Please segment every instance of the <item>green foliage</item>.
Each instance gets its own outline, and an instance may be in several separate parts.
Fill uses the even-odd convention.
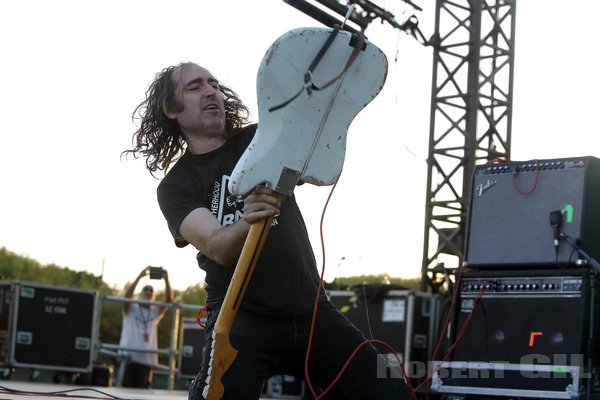
[[[85,289],[98,290],[104,293],[113,293],[114,289],[102,281],[101,278],[87,272],[75,271],[54,264],[42,265],[38,262],[30,258],[11,252],[4,247],[0,248],[0,277],[4,280],[17,280],[27,282],[33,282],[48,285]]]
[[[418,291],[421,283],[421,278],[418,277],[414,278],[396,278],[390,277],[386,274],[381,274],[379,275],[366,275],[347,277],[336,277],[332,283],[328,284],[328,289],[342,290],[355,285],[364,284],[387,284],[398,285],[408,289]]]
[[[120,334],[122,323],[122,303],[113,301],[101,301],[101,322],[99,328],[99,340],[103,343],[114,344],[118,344],[120,339]],[[108,364],[113,364],[114,360],[110,357],[99,355],[99,361]]]
[[[194,305],[203,306],[206,302],[206,292],[203,284],[198,283],[198,284],[189,287],[183,292],[176,296],[181,304]],[[181,317],[184,318],[196,318],[197,312],[193,310],[182,310]]]

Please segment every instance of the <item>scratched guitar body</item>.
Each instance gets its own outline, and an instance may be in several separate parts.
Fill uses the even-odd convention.
[[[332,29],[322,28],[299,28],[284,34],[269,48],[260,65],[257,80],[257,94],[259,110],[259,124],[254,138],[233,171],[229,184],[229,190],[234,194],[246,194],[259,184],[266,183],[280,193],[290,194],[294,187],[289,182],[295,183],[299,180],[321,186],[333,184],[341,174],[345,153],[348,127],[356,115],[377,96],[385,82],[387,71],[387,59],[381,50],[367,41],[343,76],[325,89],[320,90],[304,91],[287,105],[274,111],[269,110],[294,97],[304,85],[304,75],[324,44],[331,35]],[[340,75],[355,49],[356,38],[346,31],[339,31],[312,73],[312,81],[318,88]]]
[[[300,180],[317,185],[332,185],[341,174],[345,153],[347,130],[352,120],[380,91],[384,84],[387,72],[387,59],[381,50],[360,36],[325,28],[299,28],[284,34],[267,51],[259,67],[257,79],[257,89],[259,108],[259,123],[255,136],[235,167],[229,182],[229,191],[236,195],[245,195],[262,183],[278,192],[280,202],[291,194]],[[218,400],[224,395],[224,389],[221,379],[236,358],[238,352],[232,346],[228,336],[272,222],[272,217],[252,225],[237,264],[213,331],[213,343],[207,381],[202,395],[208,400]]]

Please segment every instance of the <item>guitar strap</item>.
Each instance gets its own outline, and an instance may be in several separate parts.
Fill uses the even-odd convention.
[[[313,90],[317,91],[325,89],[342,77],[357,57],[360,51],[363,49],[365,41],[364,35],[359,34],[359,42],[354,47],[353,51],[349,57],[342,72],[320,87],[314,84],[312,77],[312,73],[316,68],[337,35],[340,29],[340,25],[335,25],[335,26],[328,38],[319,51],[311,63],[307,71],[304,75],[304,85],[294,96],[282,103],[276,106],[269,108],[268,111],[271,112],[278,110],[286,106],[294,100],[305,90],[309,96]]]

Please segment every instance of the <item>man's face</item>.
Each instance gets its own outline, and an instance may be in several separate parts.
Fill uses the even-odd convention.
[[[172,75],[176,85],[175,98],[178,103],[182,105],[183,110],[179,112],[171,110],[167,112],[167,117],[176,119],[185,135],[219,136],[225,134],[225,119],[224,98],[217,81],[208,70],[194,64],[189,64],[183,66]]]
[[[140,298],[144,300],[153,300],[154,296],[153,287],[148,285],[147,285],[143,287],[141,292],[140,294]]]

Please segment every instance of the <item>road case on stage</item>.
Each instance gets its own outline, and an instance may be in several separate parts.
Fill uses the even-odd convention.
[[[439,326],[438,310],[440,302],[438,295],[422,292],[395,288],[391,285],[379,284],[353,286],[352,290],[336,290],[328,291],[328,295],[332,303],[346,315],[352,323],[364,333],[366,338],[382,341],[391,346],[397,352],[414,386],[422,381],[427,376],[427,363],[431,358]],[[381,372],[389,376],[389,368],[399,374],[397,358],[389,349],[376,345],[380,352],[386,354],[388,365]]]
[[[198,373],[200,369],[202,357],[202,353],[205,341],[205,329],[199,325],[195,318],[183,318],[180,327],[179,341],[179,376],[183,379],[194,379]],[[203,324],[207,321],[202,320]]]
[[[306,398],[306,385],[305,381],[295,376],[281,375],[275,375],[265,382],[262,395],[270,399],[301,399]]]
[[[92,372],[95,353],[94,345],[97,341],[98,329],[98,291],[49,286],[34,283],[15,281],[5,281],[0,283],[0,365],[7,367],[20,367],[60,371],[83,372]]]
[[[571,357],[563,357],[564,364],[527,364],[448,361],[444,362],[436,361],[432,363],[433,372],[432,381],[432,392],[439,392],[448,395],[452,394],[490,396],[504,396],[514,398],[554,399],[586,399],[583,389],[582,380],[585,376],[582,366],[572,365]],[[535,362],[542,360],[549,362],[541,355]]]

